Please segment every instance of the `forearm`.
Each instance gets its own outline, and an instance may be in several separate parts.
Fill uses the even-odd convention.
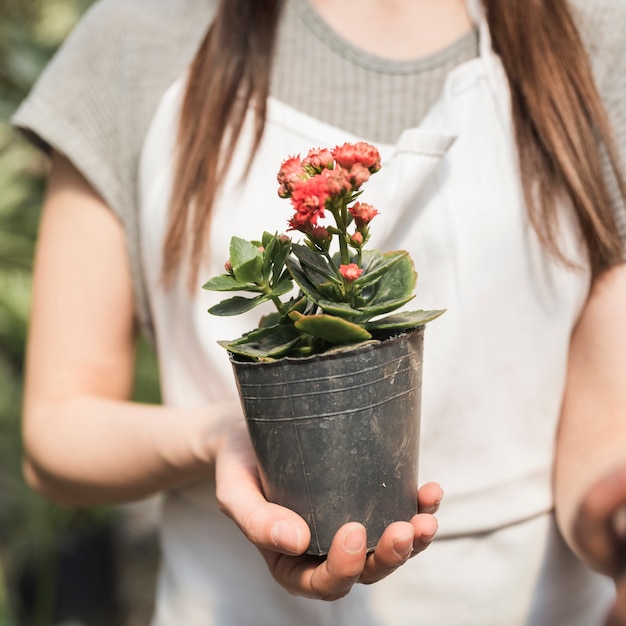
[[[626,438],[625,427],[616,420],[609,424],[604,420],[598,420],[603,423],[585,429],[579,428],[577,436],[572,433],[559,437],[558,453],[555,471],[555,507],[558,524],[567,543],[580,558],[587,561],[575,531],[581,505],[588,498],[595,486],[604,479],[608,479],[620,469],[626,466]],[[595,412],[588,412],[592,423]]]
[[[162,490],[213,476],[215,457],[223,435],[238,417],[237,409],[230,404],[197,409],[182,409],[140,404],[88,396],[81,396],[56,403],[29,409],[24,422],[25,474],[30,484],[47,497],[62,503],[76,506],[120,502],[141,498]]]
[[[570,545],[580,556],[583,552],[575,528],[580,512],[581,503],[588,500],[595,485],[626,465],[626,337],[623,319],[626,308],[626,272],[623,265],[606,273],[593,288],[589,301],[572,338],[567,383],[557,441],[555,468],[555,503],[558,522],[564,536]]]

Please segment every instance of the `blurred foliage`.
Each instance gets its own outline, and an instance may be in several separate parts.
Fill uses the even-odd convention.
[[[45,65],[80,16],[93,0],[0,0],[0,564],[4,570],[0,569],[0,626],[13,626],[15,622],[9,613],[5,582],[19,574],[21,568],[33,554],[49,565],[50,575],[42,579],[35,609],[37,626],[50,626],[51,598],[50,586],[54,583],[54,546],[60,534],[69,530],[99,523],[110,519],[115,512],[108,509],[81,511],[55,506],[26,488],[21,473],[20,409],[22,400],[24,353],[30,302],[31,268],[47,167],[47,159],[12,130],[8,120],[28,92]],[[155,359],[143,341],[138,348],[136,387],[136,398],[143,401],[159,402]]]

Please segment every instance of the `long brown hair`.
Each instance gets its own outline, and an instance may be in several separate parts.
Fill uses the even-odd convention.
[[[608,119],[592,74],[590,63],[566,0],[483,0],[495,51],[499,54],[509,81],[521,174],[530,220],[545,246],[564,262],[568,262],[559,249],[556,198],[564,193],[569,198],[578,221],[594,275],[622,260],[622,245],[618,235],[607,181],[603,177],[602,152],[607,154],[622,196],[626,198],[626,190]],[[212,207],[221,175],[228,168],[248,107],[254,107],[256,132],[251,158],[262,137],[275,34],[280,11],[280,0],[222,0],[215,18],[191,65],[179,126],[178,151],[168,230],[164,246],[164,280],[170,285],[183,259],[191,261],[190,286],[196,281],[209,227]]]

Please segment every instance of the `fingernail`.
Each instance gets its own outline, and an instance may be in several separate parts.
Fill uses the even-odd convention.
[[[413,536],[412,534],[402,538],[400,538],[395,541],[393,545],[393,550],[400,558],[405,559],[409,556],[413,549]]]
[[[358,527],[348,531],[343,540],[343,547],[346,552],[351,553],[357,553],[363,550],[365,546],[365,537],[361,528]]]
[[[431,533],[423,535],[420,539],[420,543],[423,545],[428,545],[432,542],[434,538],[436,533]]]
[[[300,534],[298,528],[288,522],[283,520],[275,523],[272,528],[271,535],[274,545],[284,550],[288,550],[297,553],[300,543]]]

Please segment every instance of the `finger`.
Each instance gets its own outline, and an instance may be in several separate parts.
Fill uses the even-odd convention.
[[[310,598],[330,601],[338,599],[347,595],[359,578],[365,565],[366,555],[366,530],[360,523],[349,523],[340,528],[333,541],[327,558],[323,561],[319,558],[293,557],[267,552],[262,552],[275,579],[292,594]]]
[[[432,514],[436,513],[438,509],[444,494],[443,490],[439,484],[430,481],[421,487],[418,492],[418,509],[419,513],[428,513]]]
[[[374,552],[369,555],[360,582],[366,584],[377,582],[389,575],[409,559],[425,549],[432,541],[437,531],[437,520],[431,514],[418,514],[409,522],[397,522],[390,525],[383,534]]]
[[[433,515],[427,514],[418,514],[412,518],[411,523],[414,529],[414,535],[413,548],[411,556],[414,556],[425,550],[432,542],[438,530],[438,521]]]
[[[359,582],[366,584],[370,584],[381,580],[393,572],[401,565],[408,560],[412,553],[414,541],[414,529],[410,522],[395,522],[386,528],[378,543],[375,550],[368,555],[364,570]]]
[[[262,491],[254,454],[245,429],[232,433],[220,448],[216,464],[216,497],[220,509],[235,522],[250,541],[259,547],[294,555],[303,553],[310,543],[310,532],[306,523],[299,515],[289,509],[267,502]]]
[[[617,576],[623,566],[624,555],[622,546],[625,538],[619,535],[616,524],[618,511],[626,504],[626,469],[621,469],[596,483],[588,492],[580,505],[574,528],[574,533],[577,541],[592,563],[613,576]]]

